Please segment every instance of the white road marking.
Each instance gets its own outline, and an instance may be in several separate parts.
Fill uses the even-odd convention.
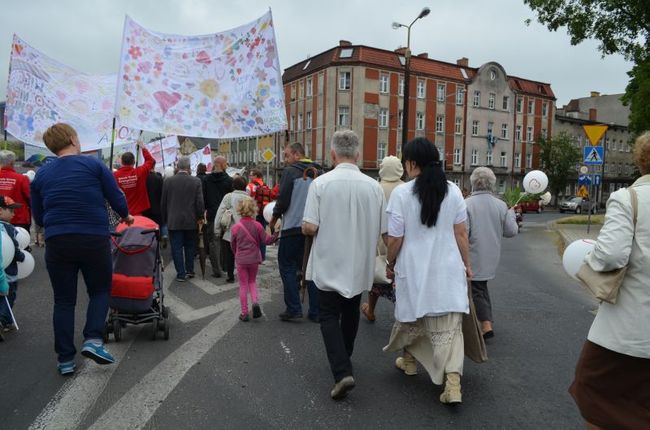
[[[85,360],[84,364],[74,377],[70,378],[55,395],[31,424],[28,430],[65,429],[77,429],[94,405],[106,386],[124,356],[137,336],[139,327],[129,332],[131,340],[120,343],[113,343],[107,347],[116,360],[116,364],[100,366],[89,360]]]
[[[290,349],[284,342],[285,341],[280,341],[281,346],[287,356],[288,360],[292,363],[294,362],[294,357],[293,359],[292,353]]]

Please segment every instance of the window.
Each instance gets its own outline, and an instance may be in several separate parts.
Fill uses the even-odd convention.
[[[506,123],[502,124],[501,133],[501,138],[507,139],[508,137],[508,124],[504,124]]]
[[[615,190],[615,183],[609,183],[609,193],[613,193]]]
[[[455,148],[454,150],[453,161],[454,165],[460,165],[461,163],[461,149],[459,148]]]
[[[462,134],[462,117],[456,117],[455,122],[455,133],[458,134]]]
[[[486,154],[486,165],[491,166],[493,162],[493,155],[492,150],[488,149],[487,153]]]
[[[478,136],[480,129],[478,120],[474,120],[472,123],[472,136]]]
[[[507,167],[507,156],[506,152],[501,152],[500,155],[500,166],[503,167]]]
[[[480,107],[480,91],[475,91],[474,94],[473,103],[473,107]]]
[[[436,132],[441,133],[445,132],[444,131],[444,115],[437,115],[436,118]]]
[[[516,141],[520,142],[522,137],[522,127],[521,125],[517,125],[516,128]]]
[[[295,130],[295,116],[293,115],[291,115],[290,120],[289,128],[292,130]]]
[[[534,112],[534,102],[535,101],[531,100],[529,101],[528,102],[528,114],[533,114]]]
[[[312,129],[312,112],[310,111],[306,113],[306,129]]]
[[[547,129],[541,129],[541,137],[545,139],[548,137],[547,134]]]
[[[299,99],[303,99],[305,94],[304,87],[304,81],[300,81],[299,84]]]
[[[495,109],[495,104],[496,94],[494,93],[489,93],[488,106],[489,109]]]
[[[514,158],[514,164],[515,168],[520,168],[521,166],[521,157],[520,153],[515,153]]]
[[[417,98],[425,98],[425,81],[423,80],[417,80]]]
[[[388,146],[386,142],[379,142],[377,148],[377,159],[379,162],[383,160],[386,157],[387,153],[387,146]]]
[[[308,78],[307,80],[306,89],[306,93],[307,97],[312,97],[313,95],[313,85],[312,78]]]
[[[403,111],[401,110],[399,110],[398,115],[398,129],[402,129],[403,123]]]
[[[382,73],[380,77],[380,82],[379,80],[380,87],[379,89],[380,93],[388,93],[389,91],[389,75],[384,73]]]
[[[478,163],[478,151],[477,149],[473,149],[471,155],[471,165],[477,165]]]
[[[318,86],[318,94],[321,95],[323,94],[324,88],[324,73],[319,73]]]
[[[527,129],[527,141],[529,142],[533,142],[533,128],[532,126],[528,126]]]
[[[503,99],[502,105],[502,109],[508,111],[509,109],[509,96],[504,96]]]
[[[424,114],[421,112],[417,112],[416,115],[416,129],[419,130],[424,130]]]
[[[630,145],[628,144],[624,144],[626,154],[627,152],[628,154],[631,150]]]
[[[401,158],[402,152],[402,145],[400,141],[396,146],[397,152],[397,154],[396,154],[398,158]]]
[[[523,101],[521,97],[517,97],[516,102],[516,109],[518,113],[522,113],[523,105]]]
[[[610,142],[610,140],[611,139],[607,138],[605,140],[605,146],[607,150],[612,150],[612,146]]]
[[[347,106],[339,106],[338,111],[338,125],[342,127],[346,127],[349,126],[349,107]]]
[[[353,53],[354,48],[344,48],[346,49],[342,49],[340,52],[339,58],[351,58]]]
[[[545,118],[547,116],[548,110],[548,104],[547,102],[543,102],[542,107],[542,114]]]
[[[458,89],[457,87],[456,98],[456,104],[459,105],[463,105],[464,97],[464,88],[459,87]]]
[[[291,99],[292,101],[295,100],[296,96],[296,86],[297,85],[293,84],[291,86]]]
[[[499,179],[498,190],[499,193],[501,194],[505,193],[506,189],[506,183],[505,179]]]
[[[440,102],[444,102],[445,100],[446,87],[445,84],[438,84],[437,87],[437,100]]]
[[[303,117],[302,113],[299,113],[298,116],[297,130],[299,131],[302,130],[303,121]]]
[[[488,122],[487,131],[487,135],[489,136],[493,136],[493,129],[494,123],[492,122]]]
[[[380,109],[379,112],[379,127],[382,128],[387,128],[388,126],[388,109]]]
[[[399,82],[399,86],[398,91],[399,96],[404,96],[404,88],[405,84],[404,77],[400,77]]]
[[[529,152],[526,156],[526,167],[530,169],[531,167],[532,169],[532,154],[530,153]]]
[[[347,71],[343,72],[340,72],[339,77],[339,90],[349,90],[351,87],[351,72]]]
[[[605,163],[604,166],[604,171],[605,173],[609,173],[609,163]]]
[[[460,180],[459,178],[455,178],[452,181],[456,186],[460,187]]]

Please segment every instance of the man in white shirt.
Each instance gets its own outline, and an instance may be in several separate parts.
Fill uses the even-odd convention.
[[[350,358],[352,354],[360,316],[359,306],[362,292],[371,288],[374,276],[376,245],[380,234],[386,233],[385,200],[383,190],[376,181],[360,172],[356,164],[359,156],[359,141],[354,131],[337,131],[332,138],[331,156],[335,169],[315,179],[309,189],[304,213],[302,229],[304,235],[315,236],[306,275],[317,286],[319,293],[321,330],[335,383],[330,396],[336,400],[344,398],[355,385]]]

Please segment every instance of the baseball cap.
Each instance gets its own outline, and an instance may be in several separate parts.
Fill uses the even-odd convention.
[[[0,208],[6,208],[13,209],[18,208],[22,206],[22,204],[18,203],[17,204],[14,200],[7,196],[0,196]]]

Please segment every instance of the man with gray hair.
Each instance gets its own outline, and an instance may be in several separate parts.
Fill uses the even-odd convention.
[[[177,165],[178,173],[164,181],[161,203],[162,217],[163,223],[168,226],[173,260],[177,275],[175,280],[182,282],[195,276],[194,269],[194,263],[198,226],[204,222],[204,204],[201,180],[191,175],[190,157],[184,156],[178,160]]]
[[[385,199],[381,186],[374,180],[360,171],[356,164],[359,157],[359,140],[354,132],[348,130],[335,132],[332,139],[331,158],[336,168],[314,180],[309,189],[303,219],[302,230],[305,235],[315,236],[307,268],[306,277],[315,283],[319,293],[321,331],[335,383],[330,395],[335,400],[344,398],[355,385],[350,358],[352,354],[360,316],[359,306],[362,293],[370,288],[374,279],[376,247],[379,237],[386,232]]]
[[[494,279],[500,258],[502,237],[512,237],[516,235],[518,230],[514,209],[508,208],[505,202],[493,195],[496,182],[496,177],[492,170],[486,167],[478,167],[472,173],[470,178],[472,193],[466,200],[468,218],[467,219],[469,234],[470,252],[473,274],[471,282],[473,299],[475,304],[477,316],[482,325],[483,336],[487,339],[494,336],[492,325],[492,313],[491,302],[487,286],[488,280]]]
[[[17,173],[14,168],[16,157],[14,152],[7,150],[2,150],[0,153],[0,194],[9,197],[16,203],[22,206],[15,209],[15,213],[10,222],[15,226],[24,228],[30,233],[31,222],[30,199],[30,182],[28,177],[22,174]]]

